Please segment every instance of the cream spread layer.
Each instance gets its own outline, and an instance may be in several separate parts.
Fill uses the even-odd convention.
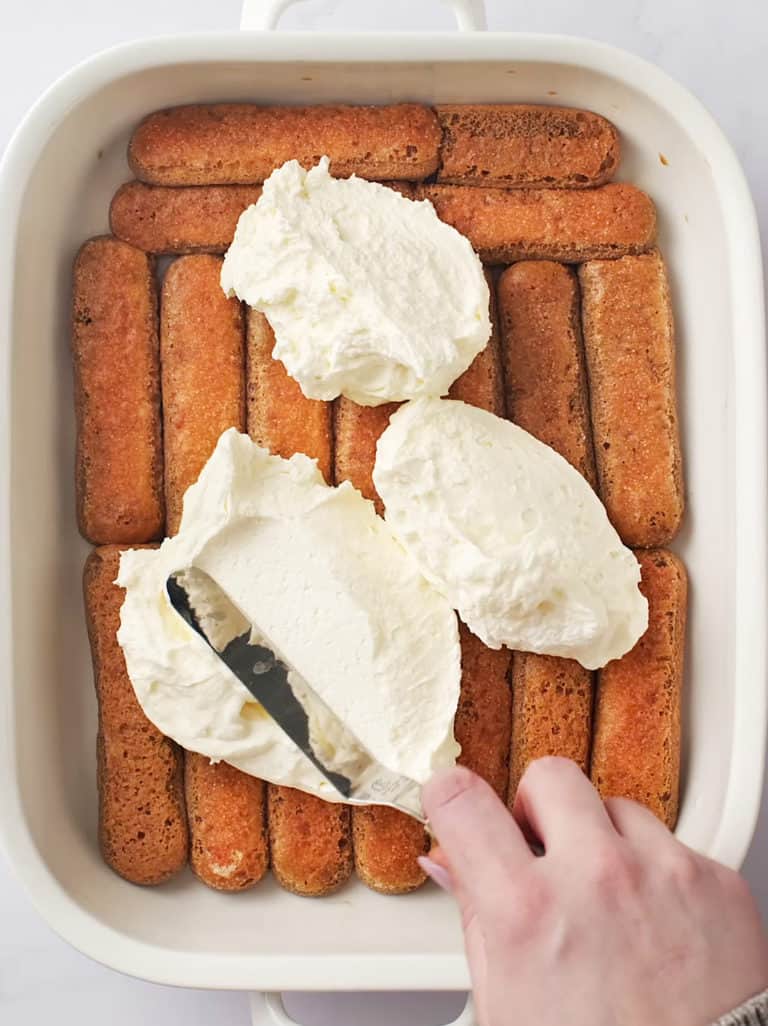
[[[589,669],[598,668],[629,651],[647,628],[647,603],[639,590],[640,568],[632,552],[622,544],[597,496],[578,472],[556,452],[514,424],[458,401],[422,398],[400,408],[379,440],[373,481],[386,507],[386,522],[414,558],[424,575],[458,612],[469,628],[491,648],[502,647],[573,658]]]
[[[480,262],[467,239],[438,218],[430,201],[413,201],[384,186],[353,177],[345,180],[331,178],[326,157],[307,173],[295,160],[282,165],[264,184],[262,197],[240,216],[233,242],[225,257],[221,278],[222,288],[265,314],[277,338],[273,352],[309,398],[329,400],[343,394],[362,406],[443,394],[486,345],[490,335],[489,293]]]
[[[233,428],[223,434],[196,484],[186,492],[180,532],[156,549],[123,552],[117,583],[126,589],[118,638],[137,697],[148,718],[183,747],[231,763],[245,772],[337,801],[338,795],[199,637],[171,607],[165,590],[168,575],[187,566],[198,566],[214,578],[253,624],[261,628],[298,672],[383,765],[423,783],[437,767],[453,764],[458,750],[453,735],[453,720],[459,696],[460,658],[456,617],[448,602],[430,586],[371,505],[349,484],[327,487],[313,461],[301,454],[287,460],[269,454]]]

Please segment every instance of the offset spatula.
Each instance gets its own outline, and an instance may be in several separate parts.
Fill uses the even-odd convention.
[[[374,804],[391,806],[426,824],[420,801],[420,784],[407,777],[390,771],[374,759],[359,740],[277,651],[258,626],[251,624],[246,616],[210,575],[195,566],[173,573],[167,580],[167,591],[172,606],[194,631],[200,635],[228,668],[346,802],[352,804]],[[230,629],[222,631],[222,624],[230,624]],[[232,624],[237,625],[233,637]]]

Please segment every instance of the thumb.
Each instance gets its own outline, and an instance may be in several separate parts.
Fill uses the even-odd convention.
[[[437,773],[425,786],[422,793],[422,804],[448,864],[456,892],[462,905],[470,904],[481,907],[505,892],[510,880],[523,865],[531,862],[534,858],[522,833],[505,806],[490,786],[480,777],[463,767],[455,767]]]

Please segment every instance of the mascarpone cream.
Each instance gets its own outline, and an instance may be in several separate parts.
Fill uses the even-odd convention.
[[[117,583],[126,590],[118,638],[138,700],[151,722],[186,748],[232,764],[246,772],[335,800],[339,796],[200,638],[173,610],[166,595],[166,579],[175,571],[194,565],[211,575],[304,678],[380,762],[423,783],[437,767],[453,764],[458,749],[453,736],[453,720],[459,695],[460,661],[456,616],[446,600],[429,585],[373,508],[350,484],[327,487],[314,462],[302,454],[286,460],[271,454],[231,428],[221,438],[196,483],[187,490],[179,533],[156,548],[123,552]],[[242,631],[242,623],[220,626],[228,637]],[[333,740],[324,724],[313,723],[313,729]]]
[[[492,414],[457,401],[421,398],[397,410],[379,441],[373,479],[386,509],[386,520],[431,583],[459,613],[467,626],[491,648],[502,647],[573,658],[589,669],[598,668],[629,651],[647,628],[647,603],[639,590],[640,568],[632,552],[622,544],[596,494],[578,472],[555,451],[515,425]]]
[[[353,177],[345,180],[331,178],[326,157],[307,173],[295,160],[282,165],[264,184],[260,200],[241,214],[232,245],[226,254],[221,275],[221,286],[267,316],[276,338],[273,352],[309,398],[329,400],[343,394],[362,406],[426,395],[441,396],[487,344],[490,335],[489,292],[481,264],[467,239],[438,218],[430,201],[413,202],[390,188]]]

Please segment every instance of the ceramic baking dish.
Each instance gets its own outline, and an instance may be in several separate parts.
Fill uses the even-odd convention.
[[[755,215],[741,169],[717,125],[693,97],[659,70],[624,52],[576,38],[471,32],[435,35],[321,35],[242,32],[150,40],[120,47],[86,61],[55,84],[29,113],[4,156],[0,188],[0,328],[2,400],[0,640],[2,644],[0,779],[3,839],[11,862],[42,916],[78,949],[122,971],[168,984],[241,989],[464,989],[469,985],[457,917],[451,902],[433,887],[403,899],[381,897],[354,883],[331,898],[313,901],[286,894],[270,881],[237,898],[211,892],[187,875],[157,890],[130,887],[101,864],[96,842],[95,705],[80,597],[81,570],[88,549],[75,530],[73,487],[73,420],[68,339],[70,267],[82,239],[106,231],[109,197],[129,175],[124,152],[131,127],[150,109],[192,101],[249,100],[273,103],[433,101],[552,101],[597,110],[619,125],[625,152],[620,176],[647,190],[658,203],[661,245],[670,265],[679,338],[680,392],[689,512],[676,548],[689,566],[692,588],[686,687],[683,798],[678,834],[690,845],[735,867],[743,860],[754,827],[762,778],[765,708],[766,403],[761,264]],[[247,4],[247,26],[268,25],[285,3]],[[479,26],[479,4],[458,3],[462,27]]]

